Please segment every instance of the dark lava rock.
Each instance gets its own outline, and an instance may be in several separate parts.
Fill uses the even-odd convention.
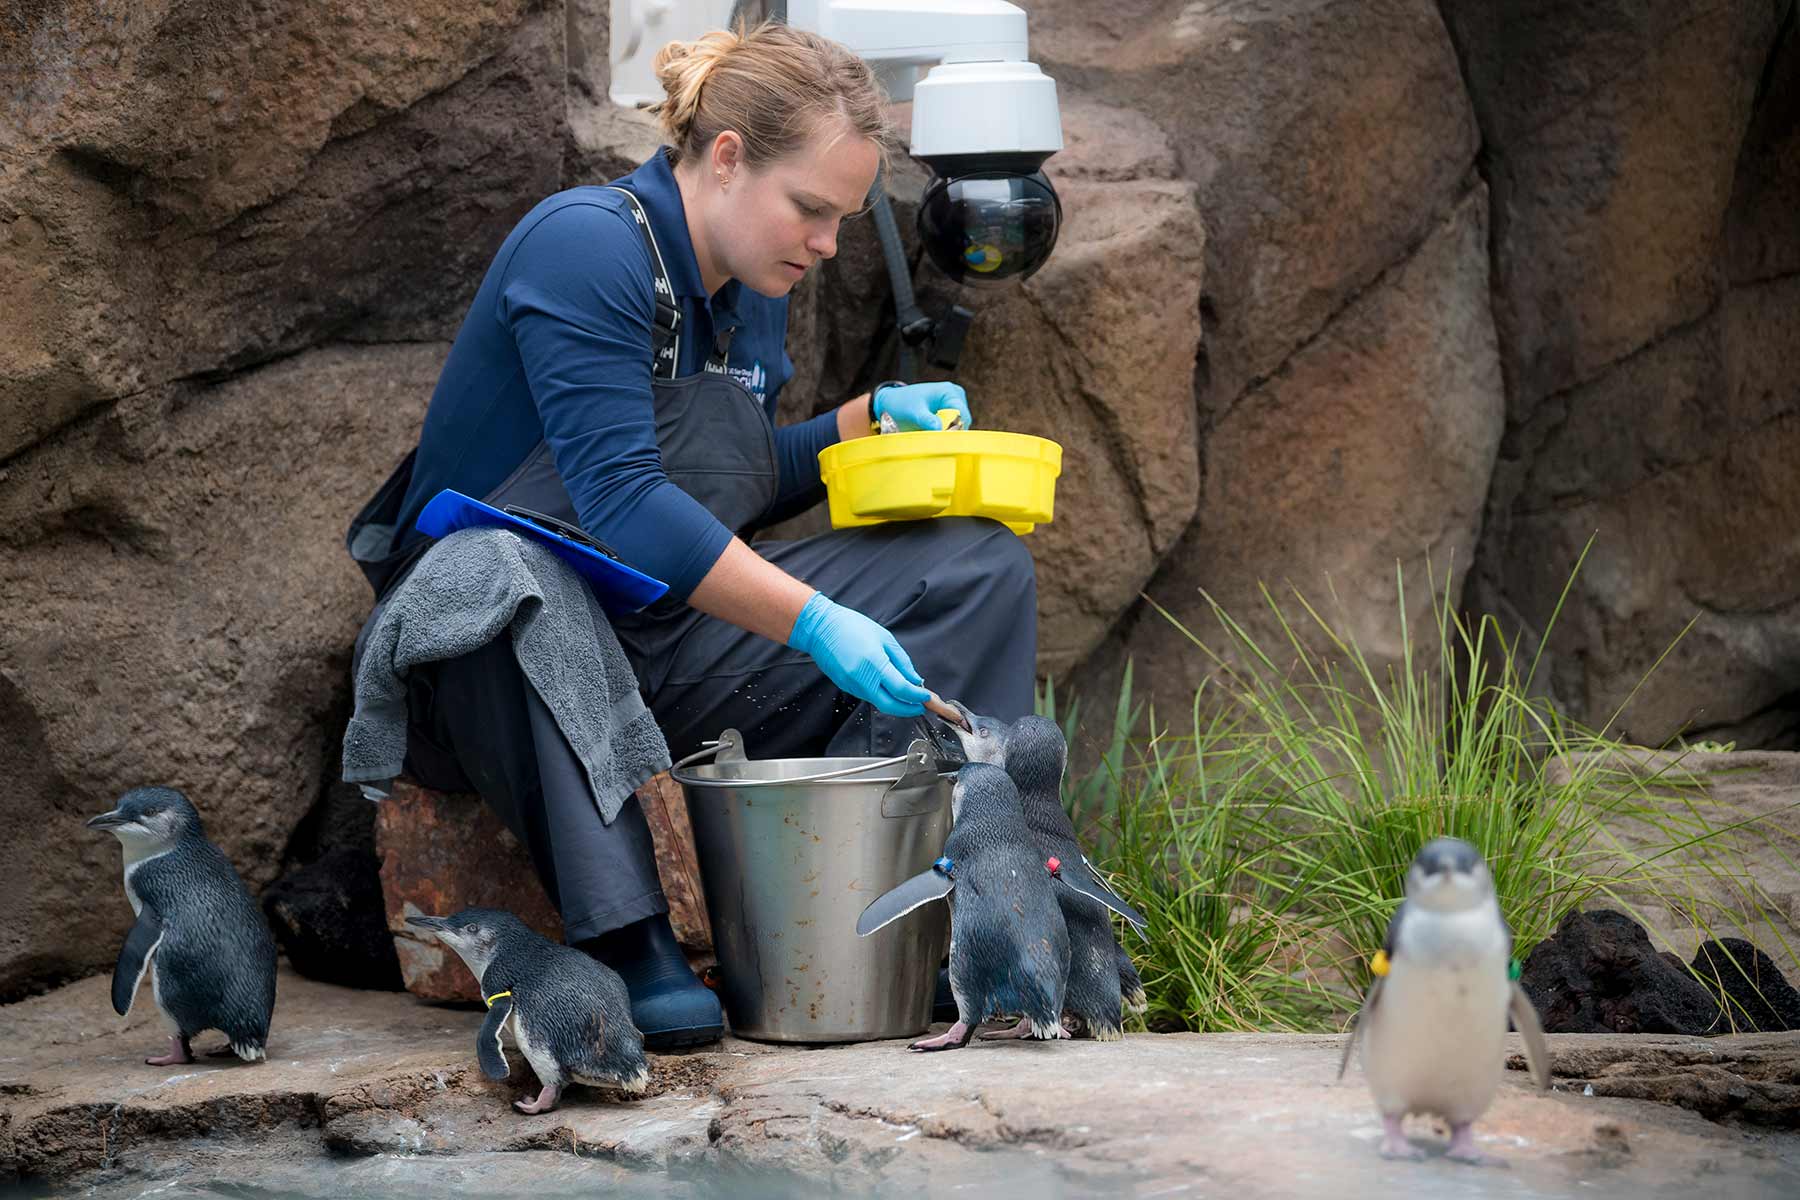
[[[1654,1033],[1705,1034],[1725,1031],[1718,1002],[1701,983],[1655,950],[1643,928],[1621,913],[1603,910],[1566,915],[1554,935],[1534,948],[1525,963],[1520,981],[1537,1009],[1548,1033]]]
[[[393,938],[387,926],[378,858],[370,851],[360,847],[338,847],[280,879],[265,891],[262,903],[280,947],[298,972],[319,981],[366,989],[401,990],[403,983]]]
[[[1738,1032],[1778,1032],[1800,1030],[1800,991],[1787,981],[1770,957],[1742,938],[1727,938],[1701,943],[1691,967],[1709,985],[1715,985],[1730,1002],[1724,1021]]]

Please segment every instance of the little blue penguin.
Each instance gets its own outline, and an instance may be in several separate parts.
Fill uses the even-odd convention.
[[[265,920],[228,858],[204,837],[199,815],[184,793],[167,787],[141,787],[125,792],[114,809],[88,820],[87,826],[112,832],[123,846],[124,889],[137,917],[117,960],[112,980],[112,1006],[121,1016],[128,1015],[144,974],[150,973],[154,1000],[170,1031],[169,1053],[144,1060],[152,1066],[192,1063],[191,1039],[206,1029],[218,1029],[228,1037],[230,1050],[248,1062],[264,1058],[276,992],[276,947]]]
[[[578,949],[548,941],[509,911],[470,907],[448,917],[408,916],[407,924],[431,931],[456,952],[477,979],[489,1012],[477,1036],[478,1061],[486,1077],[500,1082],[511,1074],[500,1037],[508,1031],[541,1083],[536,1099],[514,1101],[517,1110],[530,1114],[551,1111],[570,1082],[641,1092],[648,1086],[649,1068],[641,1033],[632,1021],[629,994],[619,974]]]
[[[998,1014],[1021,1013],[1034,1036],[1049,1039],[1066,1036],[1059,1022],[1070,953],[1068,935],[1053,893],[1054,878],[1024,832],[1019,792],[1003,769],[973,762],[960,768],[952,792],[952,830],[934,867],[878,897],[859,918],[856,932],[865,937],[922,904],[945,898],[952,905],[949,978],[959,1017],[943,1035],[912,1043],[911,1050],[932,1051],[965,1047],[982,1021]]]
[[[1490,872],[1475,846],[1444,836],[1423,846],[1405,876],[1405,898],[1389,923],[1382,950],[1373,960],[1374,979],[1348,1038],[1338,1074],[1341,1079],[1353,1049],[1360,1043],[1363,1067],[1384,1126],[1383,1157],[1413,1159],[1423,1157],[1401,1132],[1407,1113],[1437,1115],[1451,1124],[1450,1158],[1476,1164],[1492,1162],[1475,1149],[1471,1125],[1491,1104],[1503,1075],[1508,1017],[1521,1033],[1528,1065],[1539,1089],[1549,1086],[1549,1059],[1539,1019],[1527,995],[1511,976],[1512,935],[1500,911]]]
[[[1055,721],[1031,714],[1010,725],[972,713],[955,701],[951,703],[963,721],[952,724],[967,759],[1002,766],[1020,791],[1025,823],[1042,858],[1058,860],[1062,878],[1073,885],[1056,891],[1070,938],[1071,962],[1065,997],[1065,1016],[1075,1018],[1098,1040],[1120,1039],[1125,1005],[1141,1012],[1145,1002],[1143,986],[1133,963],[1115,936],[1109,912],[1117,911],[1141,931],[1146,919],[1114,894],[1081,850],[1073,824],[1061,801],[1061,785],[1067,762],[1067,742]],[[1024,1028],[1023,1022],[1009,1033],[982,1035],[986,1037],[1018,1036]]]

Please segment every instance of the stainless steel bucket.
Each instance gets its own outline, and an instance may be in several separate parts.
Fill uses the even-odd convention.
[[[717,743],[677,764],[672,772],[686,795],[720,969],[720,994],[735,1035],[776,1042],[847,1042],[911,1036],[929,1026],[936,972],[948,939],[947,909],[941,903],[924,906],[868,938],[858,938],[854,922],[870,901],[929,866],[941,853],[950,826],[952,773],[939,764],[928,742],[917,740],[903,757],[749,760],[738,731],[726,729]]]

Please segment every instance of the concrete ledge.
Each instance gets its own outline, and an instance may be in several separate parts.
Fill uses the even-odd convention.
[[[99,976],[0,1010],[6,1057],[0,1061],[0,1175],[81,1183],[93,1196],[136,1195],[167,1179],[237,1181],[296,1196],[423,1194],[433,1186],[493,1194],[577,1195],[611,1183],[634,1195],[689,1195],[711,1178],[735,1195],[847,1194],[1226,1195],[1239,1199],[1415,1194],[1770,1197],[1800,1195],[1800,1099],[1800,1034],[1699,1038],[1552,1035],[1556,1090],[1539,1096],[1512,1070],[1477,1136],[1510,1170],[1461,1168],[1436,1156],[1444,1141],[1417,1127],[1431,1158],[1420,1164],[1386,1164],[1375,1153],[1380,1128],[1358,1074],[1334,1084],[1339,1038],[1286,1035],[1133,1035],[1118,1043],[976,1043],[964,1051],[920,1056],[896,1041],[813,1050],[730,1041],[700,1053],[652,1057],[652,1089],[641,1099],[576,1087],[556,1112],[525,1118],[508,1103],[535,1086],[516,1052],[512,1079],[493,1084],[476,1069],[474,1040],[481,1011],[428,1005],[401,993],[363,993],[310,982],[283,970],[268,1063],[210,1059],[182,1068],[146,1067],[142,1056],[162,1048],[160,1021],[145,1001],[123,1022],[107,1009],[107,979]],[[1691,1102],[1726,1120],[1721,1124],[1677,1105]]]

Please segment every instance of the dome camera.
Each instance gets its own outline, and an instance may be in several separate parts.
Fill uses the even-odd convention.
[[[1060,202],[1041,164],[1063,146],[1055,83],[1029,61],[947,62],[931,70],[914,88],[912,154],[933,169],[918,214],[917,230],[928,256],[951,280],[980,287],[1001,286],[1025,280],[1045,263],[1055,246],[1062,219]]]
[[[980,287],[1004,286],[1027,278],[1046,262],[1056,242],[1062,218],[1060,200],[1042,171],[971,167],[934,175],[925,189],[916,225],[927,255],[953,281]]]

